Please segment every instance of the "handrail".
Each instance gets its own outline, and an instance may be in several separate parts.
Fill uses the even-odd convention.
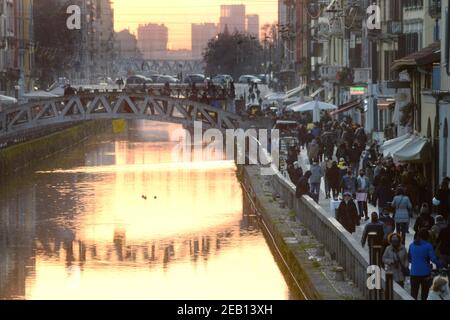
[[[329,217],[322,207],[317,204],[308,196],[304,196],[299,199],[295,197],[295,186],[290,182],[278,171],[272,178],[272,184],[275,189],[283,200],[293,209],[295,209],[300,218],[300,220],[305,226],[327,250],[332,256],[345,270],[349,278],[354,282],[356,287],[361,291],[366,298],[370,298],[370,292],[367,286],[367,269],[369,266],[369,254],[361,246],[342,226],[334,217]],[[407,291],[395,283],[394,286],[394,299],[399,300],[413,300]],[[382,269],[382,284],[384,287],[386,275]]]

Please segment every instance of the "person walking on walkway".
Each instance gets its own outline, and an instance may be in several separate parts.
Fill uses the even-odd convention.
[[[439,189],[436,194],[435,198],[439,201],[439,205],[437,207],[437,213],[443,216],[447,221],[450,208],[450,192],[447,181],[443,181]]]
[[[373,201],[375,207],[378,201],[378,206],[379,212],[383,212],[386,208],[390,208],[390,204],[392,201],[394,196],[393,191],[390,186],[386,177],[381,177],[380,181],[377,187],[376,187]]]
[[[347,173],[342,179],[342,183],[341,189],[342,187],[342,193],[348,192],[353,196],[351,197],[355,197],[356,193],[356,178],[354,177],[351,169],[347,169]]]
[[[331,169],[333,162],[331,159],[332,158],[326,158],[326,160],[325,161],[321,163],[321,166],[323,171],[324,177],[325,191],[326,199],[330,199],[331,197],[331,190],[330,185],[327,174],[330,169]]]
[[[414,226],[414,230],[416,233],[420,230],[424,229],[428,231],[430,231],[433,226],[434,226],[435,222],[434,218],[432,217],[427,203],[423,203],[421,208],[419,217],[417,218]]]
[[[320,147],[316,139],[314,139],[309,143],[308,148],[308,156],[310,164],[311,164],[316,161],[318,161]]]
[[[391,272],[393,275],[393,280],[403,287],[405,280],[406,276],[408,276],[408,269],[409,265],[408,256],[406,248],[402,243],[401,236],[393,232],[388,238],[389,245],[387,247],[383,255],[382,260],[387,272]]]
[[[434,278],[432,286],[428,296],[428,300],[436,300],[441,301],[446,300],[450,300],[450,292],[448,282],[448,277],[438,276]]]
[[[356,225],[360,225],[360,221],[356,206],[353,200],[351,192],[345,192],[343,200],[338,207],[336,216],[337,220],[350,234],[354,233],[356,230]]]
[[[408,232],[408,228],[410,221],[412,209],[412,205],[409,197],[405,195],[404,189],[399,187],[396,194],[398,194],[394,198],[392,202],[392,206],[395,210],[394,217],[396,224],[396,232],[400,234],[403,240],[403,244],[405,244],[405,237]]]
[[[340,175],[340,171],[337,165],[337,162],[333,161],[332,164],[331,168],[327,170],[326,174],[329,185],[329,187],[332,193],[333,199],[337,200],[339,193],[339,188],[341,179]]]
[[[311,189],[310,189],[314,200],[318,203],[319,203],[321,180],[324,175],[323,169],[321,167],[318,162],[313,162],[313,163],[310,169],[311,173],[310,182]]]
[[[384,227],[383,223],[379,220],[378,213],[374,212],[372,212],[371,217],[371,222],[367,224],[364,228],[363,234],[361,240],[361,244],[364,249],[368,236],[368,234],[372,232],[376,233],[376,238],[375,236],[373,245],[378,245],[382,246],[384,241]]]
[[[361,151],[356,143],[354,143],[352,147],[348,152],[350,164],[353,172],[353,175],[356,176],[359,170],[359,167],[361,155]]]
[[[418,297],[419,289],[421,290],[421,299],[426,300],[428,296],[430,285],[431,287],[431,273],[432,271],[430,262],[433,262],[439,268],[441,265],[431,244],[428,242],[429,238],[429,234],[427,230],[420,230],[416,235],[414,242],[410,244],[409,248],[408,257],[411,264],[411,295],[416,301]]]
[[[445,268],[448,268],[450,264],[450,226],[448,226],[442,230],[439,235],[436,242],[437,243],[436,248],[436,249],[439,253],[440,259],[442,263]]]
[[[296,196],[297,198],[301,198],[304,195],[310,195],[310,189],[309,180],[311,176],[311,171],[306,171],[305,173],[299,180],[296,187]]]
[[[361,218],[365,217],[365,221],[369,220],[368,213],[368,206],[367,202],[370,184],[369,180],[365,175],[365,174],[364,170],[360,170],[360,174],[357,179],[357,188],[356,188],[359,213]]]

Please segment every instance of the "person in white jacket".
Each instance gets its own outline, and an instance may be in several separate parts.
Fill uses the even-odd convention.
[[[427,301],[428,300],[450,300],[450,293],[448,283],[448,277],[438,276],[434,278],[431,290],[430,290]]]

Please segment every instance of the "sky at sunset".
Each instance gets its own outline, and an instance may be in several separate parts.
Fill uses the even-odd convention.
[[[151,22],[154,23],[164,23],[169,29],[169,49],[191,49],[191,23],[196,23],[211,22],[218,23],[220,15],[220,4],[246,4],[246,14],[260,14],[260,26],[266,23],[274,23],[277,19],[277,0],[246,0],[242,1],[236,0],[113,0],[115,13],[115,28],[117,32],[126,28],[133,32],[137,29],[138,25]]]

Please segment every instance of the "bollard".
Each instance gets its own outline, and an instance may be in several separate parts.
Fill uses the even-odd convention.
[[[391,272],[386,272],[385,294],[385,300],[394,300],[394,290],[393,273]]]
[[[383,266],[382,259],[382,251],[383,247],[380,245],[375,245],[372,247],[373,255],[373,264],[371,265],[375,265],[381,267]]]
[[[368,236],[369,254],[369,263],[370,265],[374,265],[374,259],[373,246],[376,235],[376,233],[374,232],[370,232],[369,234],[368,232]]]
[[[335,271],[335,280],[339,282],[341,282],[345,281],[344,270],[342,267],[337,267]]]

